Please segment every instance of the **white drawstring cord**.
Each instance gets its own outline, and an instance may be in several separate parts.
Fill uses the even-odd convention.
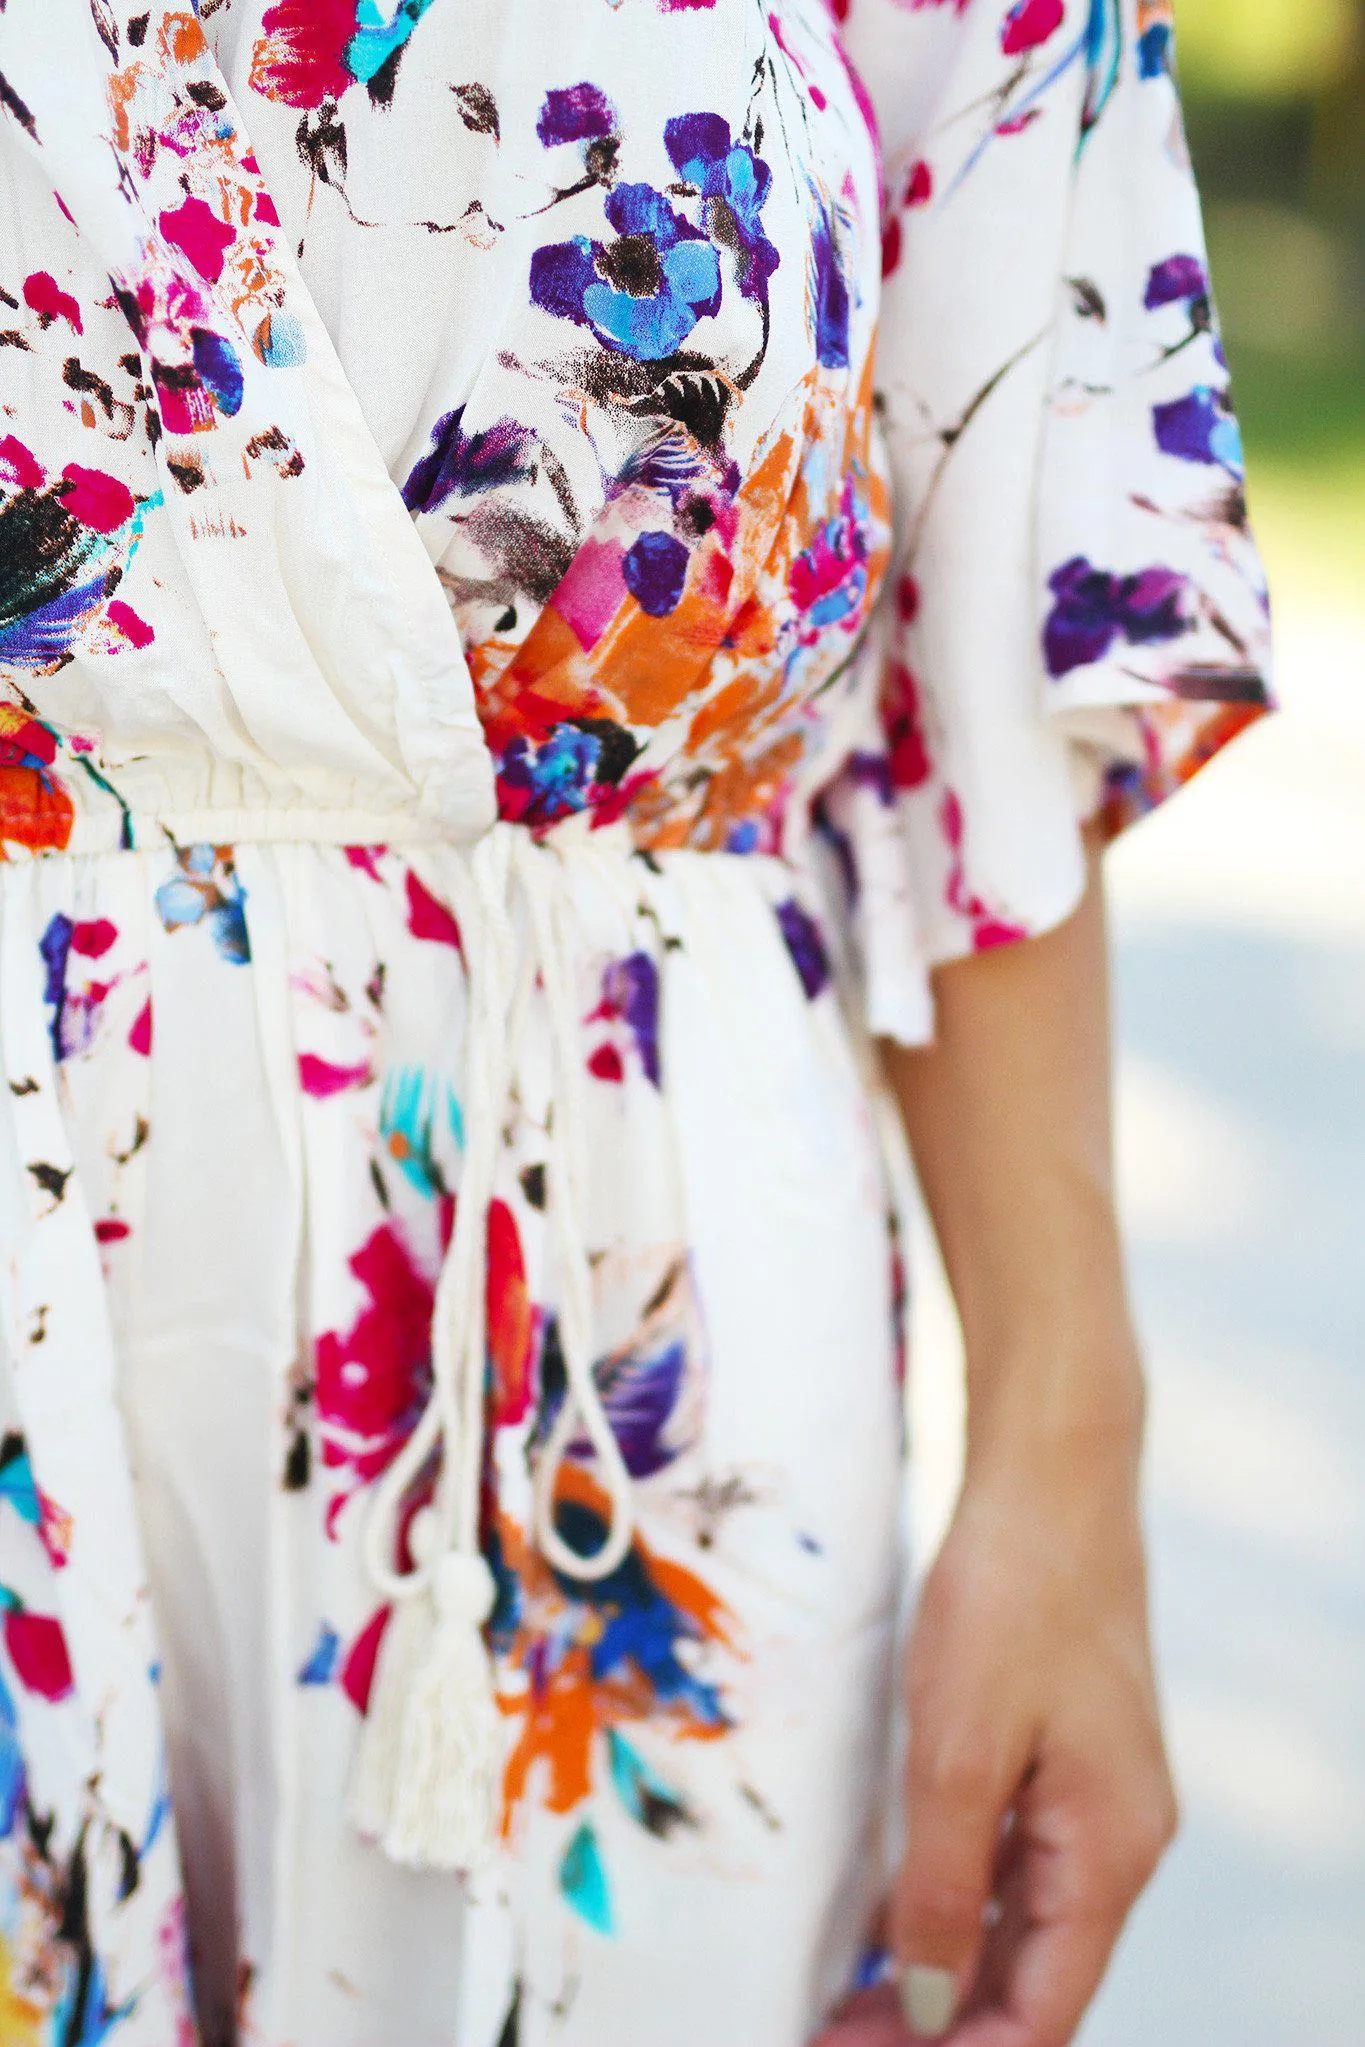
[[[468,970],[465,1066],[466,1141],[453,1229],[432,1303],[432,1394],[412,1433],[376,1487],[363,1540],[363,1558],[374,1585],[392,1604],[358,1752],[349,1805],[352,1822],[401,1864],[454,1870],[479,1867],[491,1852],[496,1816],[498,1725],[492,1670],[482,1633],[497,1593],[478,1541],[485,1417],[487,1224],[523,1018],[537,967],[546,997],[553,1065],[548,1196],[562,1278],[561,1337],[567,1382],[564,1398],[538,1462],[534,1485],[535,1539],[554,1569],[579,1581],[598,1580],[620,1566],[635,1528],[631,1481],[593,1377],[591,1276],[584,1232],[587,1162],[572,951],[563,928],[563,878],[558,855],[538,846],[524,828],[498,824],[482,839],[451,881]],[[585,1556],[564,1542],[553,1522],[558,1472],[581,1430],[592,1445],[610,1500],[610,1522],[600,1549]],[[433,1503],[414,1516],[408,1536],[415,1567],[405,1574],[392,1563],[404,1498],[439,1449],[441,1460]],[[527,904],[526,950],[521,955],[513,915],[514,883]]]
[[[536,1542],[555,1570],[581,1581],[597,1581],[618,1568],[629,1550],[634,1531],[633,1485],[595,1385],[592,1354],[591,1279],[583,1222],[588,1168],[580,1052],[571,949],[563,929],[563,877],[548,872],[549,854],[528,838],[518,858],[549,1017],[554,1074],[550,1131],[550,1208],[555,1227],[561,1279],[560,1331],[566,1378],[565,1395],[537,1464],[534,1486]],[[610,1499],[610,1518],[605,1538],[597,1550],[585,1555],[564,1542],[554,1522],[554,1503],[559,1472],[581,1427],[588,1436]]]
[[[492,1850],[498,1726],[488,1654],[481,1631],[494,1606],[496,1587],[478,1544],[483,1438],[487,1218],[505,1098],[505,1025],[515,953],[507,903],[508,847],[504,834],[491,833],[475,847],[469,862],[470,887],[458,886],[455,905],[465,945],[468,983],[465,1055],[466,1148],[452,1234],[432,1301],[432,1394],[412,1433],[377,1485],[362,1545],[365,1563],[376,1588],[394,1604],[378,1661],[351,1788],[349,1813],[362,1832],[378,1837],[392,1859],[412,1867],[476,1868]],[[439,1448],[441,1459],[433,1501],[414,1517],[408,1535],[415,1569],[403,1574],[392,1563],[404,1497]]]

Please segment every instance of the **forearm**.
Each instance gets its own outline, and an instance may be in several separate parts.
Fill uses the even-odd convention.
[[[968,1463],[994,1458],[1002,1443],[1016,1459],[1025,1452],[1071,1454],[1086,1437],[1131,1446],[1141,1434],[1142,1380],[1128,1316],[1113,1194],[1107,944],[1098,851],[1090,846],[1088,891],[1074,916],[1049,934],[947,966],[936,976],[937,1037],[931,1049],[887,1048],[886,1057],[963,1326],[968,1378]]]

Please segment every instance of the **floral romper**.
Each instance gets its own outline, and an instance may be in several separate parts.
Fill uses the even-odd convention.
[[[869,1048],[929,1037],[933,966],[1055,925],[1079,898],[1083,817],[1115,829],[1164,796],[1266,706],[1267,620],[1174,86],[1165,0],[4,0],[0,42],[0,2042],[15,2047],[802,2047],[857,1977],[877,1905],[902,1544],[900,1171]],[[355,1787],[393,1640],[452,1557],[486,1586],[493,1786],[486,1852],[422,1867]]]

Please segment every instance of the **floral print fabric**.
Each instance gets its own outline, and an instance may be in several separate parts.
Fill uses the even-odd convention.
[[[634,1481],[638,1527],[624,1564],[584,1585],[549,1570],[531,1540],[533,1465],[563,1397],[549,1167],[554,1064],[542,994],[528,1003],[490,1218],[484,1543],[499,1589],[490,1631],[505,1729],[500,1855],[474,1886],[397,1869],[345,1819],[345,1783],[389,1613],[360,1560],[371,1489],[410,1433],[429,1387],[433,1285],[461,1189],[467,975],[444,850],[254,846],[223,854],[134,853],[15,865],[1,884],[5,1066],[24,1184],[22,1296],[7,1305],[0,1508],[2,1595],[0,2002],[8,2042],[222,2043],[611,2043],[804,2038],[853,1973],[873,1912],[899,1567],[899,1266],[878,1136],[809,903],[782,862],[681,852],[661,872],[596,846],[543,851],[563,879],[578,937],[577,1038],[592,1161],[587,1206],[599,1390]],[[579,1546],[600,1533],[604,1502],[586,1445],[576,1447],[558,1489],[556,1524]],[[427,1472],[405,1503],[403,1530],[431,1489]],[[697,1982],[696,1941],[717,1969]]]
[[[0,2034],[27,2043],[673,2047],[800,2047],[851,1979],[874,1906],[897,1559],[901,1264],[864,1033],[928,1036],[932,965],[1048,927],[1077,900],[1082,815],[1115,829],[1177,785],[1264,707],[1267,627],[1160,0],[389,0],[7,0],[0,25],[0,1208]],[[471,1886],[396,1872],[344,1823],[344,1783],[387,1617],[359,1562],[371,1489],[408,1439],[430,1387],[432,1292],[461,1194],[470,970],[456,906],[466,847],[494,820],[547,869],[574,950],[574,1067],[589,1109],[595,1377],[640,1505],[627,1562],[592,1587],[549,1570],[532,1540],[532,1474],[565,1396],[553,1237],[554,1046],[529,954],[488,1237],[488,1371],[482,1538],[499,1586],[490,1632],[505,1730],[502,1850]],[[556,1525],[590,1548],[604,1506],[586,1443],[564,1467]]]
[[[539,830],[570,814],[628,822],[634,844],[800,853],[812,820],[869,882],[856,919],[875,1026],[922,1037],[931,963],[1056,921],[1080,885],[1074,812],[1100,809],[1112,829],[1171,789],[1265,704],[1266,616],[1170,63],[1169,11],[1152,0],[955,0],[751,1],[598,0],[542,20],[542,0],[500,8],[233,0],[191,11],[24,2],[0,26],[9,180],[4,466],[5,841],[41,849],[273,835],[470,837],[498,810]]]

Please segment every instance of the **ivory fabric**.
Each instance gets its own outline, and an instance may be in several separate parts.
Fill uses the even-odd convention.
[[[198,0],[7,0],[0,31],[0,1240],[0,2037],[19,2046],[800,2047],[855,1976],[876,1900],[896,1604],[904,1270],[868,1034],[929,1035],[933,965],[1049,927],[1077,900],[1082,815],[1117,828],[1186,778],[1266,705],[1267,619],[1159,0],[851,0]],[[546,1002],[524,890],[512,902],[519,993],[501,1149],[487,1217],[488,1386],[481,1537],[500,1595],[489,1629],[506,1736],[499,1856],[469,1882],[397,1870],[344,1819],[345,1783],[389,1610],[362,1568],[366,1504],[429,1396],[433,1289],[458,1207],[467,1128],[468,848],[492,827],[572,937],[597,1387],[634,1485],[636,1536],[620,1570],[590,1586],[550,1569],[533,1542],[532,1474],[565,1396],[552,1160],[566,1045]],[[562,1471],[555,1525],[591,1549],[605,1506],[584,1444]]]

